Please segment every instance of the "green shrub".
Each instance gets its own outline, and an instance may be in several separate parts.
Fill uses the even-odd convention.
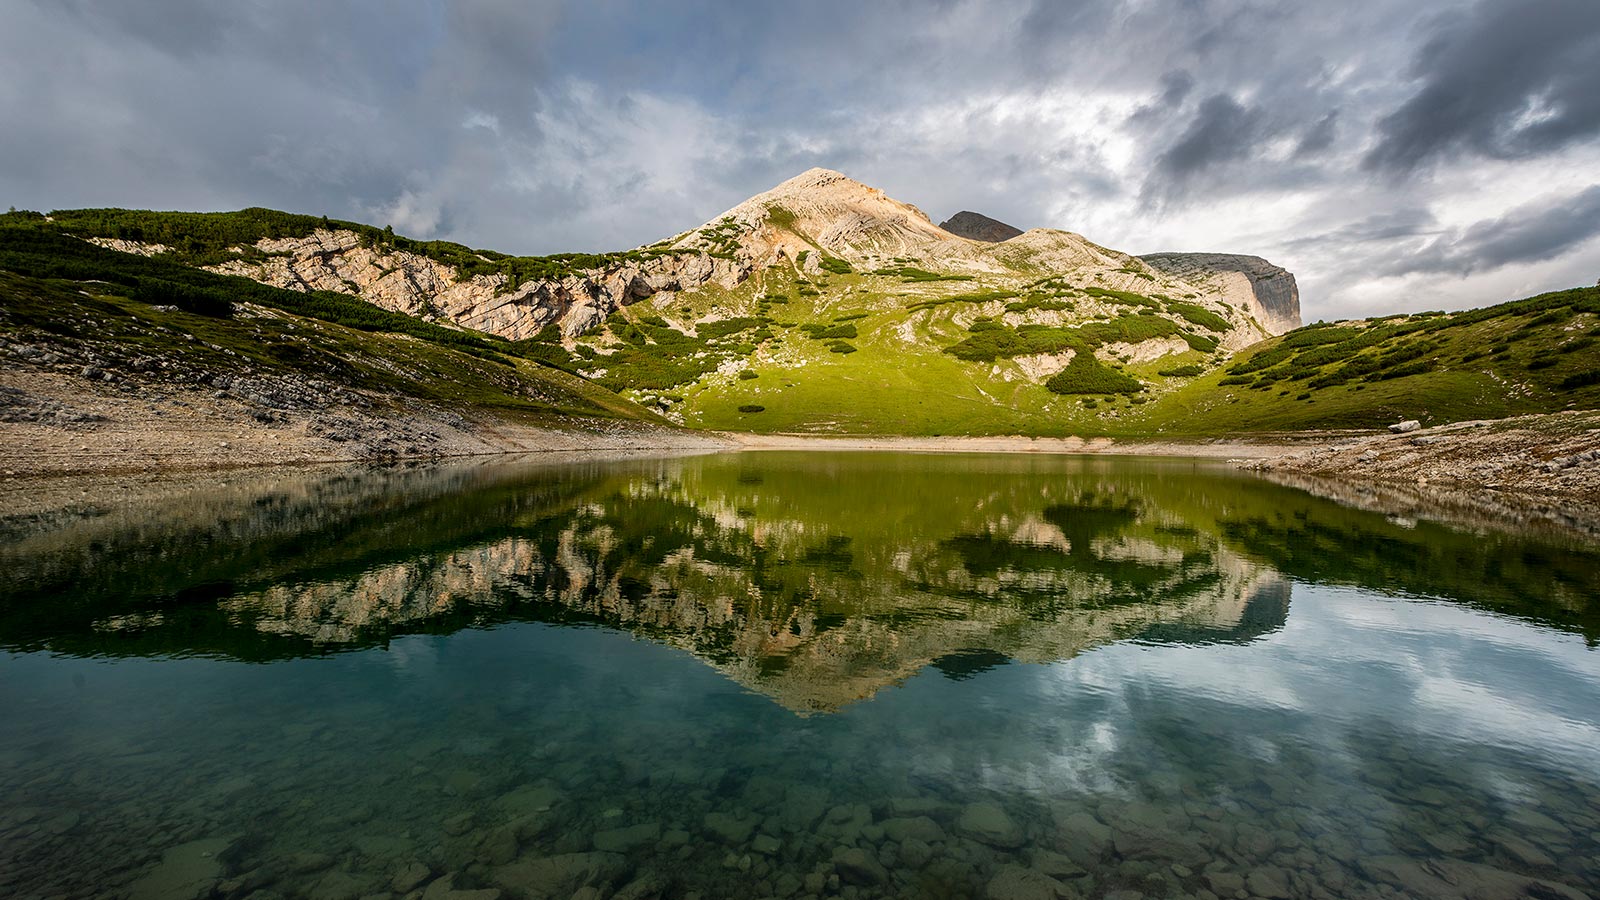
[[[1131,292],[1094,287],[1084,288],[1084,293],[1088,295],[1110,303],[1139,307],[1151,307],[1159,309],[1161,304],[1157,301],[1143,295]]]
[[[737,409],[741,413],[750,414],[764,412],[766,408],[764,406],[755,404],[740,405]]]
[[[1215,332],[1227,332],[1230,328],[1228,321],[1221,316],[1198,305],[1178,302],[1169,302],[1166,310],[1177,314],[1191,323]]]
[[[853,323],[843,323],[834,325],[812,324],[800,325],[800,330],[814,339],[822,340],[858,337],[858,331]]]
[[[1066,368],[1047,379],[1045,387],[1056,394],[1131,394],[1143,390],[1143,385],[1137,379],[1102,365],[1090,352],[1076,352]]]
[[[743,369],[738,374],[738,378],[741,380],[752,380],[760,377],[758,373],[748,369]]]
[[[1560,383],[1560,389],[1569,390],[1600,384],[1600,368],[1567,376]]]
[[[848,261],[834,257],[824,255],[819,264],[821,268],[831,273],[840,275],[853,273],[854,269]]]
[[[1188,364],[1169,369],[1161,370],[1157,373],[1164,377],[1193,377],[1202,374],[1203,370],[1201,366],[1193,364]]]
[[[857,352],[857,348],[847,342],[841,341],[837,341],[829,346],[830,352],[842,354],[848,354]]]
[[[907,309],[913,311],[929,309],[944,305],[958,303],[983,303],[993,300],[1004,300],[1018,296],[1016,291],[1002,289],[988,290],[955,294],[940,298],[932,298],[913,302],[907,305]]]
[[[884,276],[899,277],[904,281],[910,283],[936,282],[943,281],[971,281],[974,276],[966,275],[942,274],[930,272],[907,265],[872,270],[872,274]]]

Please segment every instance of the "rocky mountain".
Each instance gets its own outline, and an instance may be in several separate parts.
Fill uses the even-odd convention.
[[[1277,335],[1299,327],[1301,320],[1298,288],[1292,273],[1257,256],[1211,253],[1169,253],[1146,254],[1139,258],[1158,271],[1212,288],[1227,301],[1247,307],[1268,332]]]
[[[957,236],[973,240],[995,243],[1002,242],[1023,234],[1023,230],[975,212],[969,211],[962,211],[940,224],[941,228]]]
[[[244,278],[293,292],[354,297],[393,312],[542,348],[544,356],[687,425],[741,430],[942,434],[1103,432],[1129,415],[1117,398],[1146,402],[1226,362],[1230,354],[1298,324],[1292,276],[1262,261],[1210,255],[1148,262],[1064,230],[1037,228],[998,240],[969,239],[935,224],[922,210],[837,172],[818,167],[752,197],[695,229],[622,253],[516,257],[442,242],[411,240],[371,226],[258,210],[212,215],[89,209],[25,215],[30,226],[93,241],[106,248]],[[1006,227],[973,213],[946,222],[969,233],[1001,237]]]

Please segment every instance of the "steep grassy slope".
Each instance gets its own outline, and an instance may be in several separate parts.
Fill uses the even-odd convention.
[[[1417,419],[1425,425],[1575,409],[1600,409],[1600,288],[1580,288],[1458,313],[1435,313],[1305,327],[1262,343],[1239,355],[1225,368],[1193,379],[1185,386],[1163,396],[1127,424],[1141,431],[1188,434],[1317,428],[1376,428],[1400,419]]]
[[[0,338],[4,338],[8,366],[97,378],[109,384],[124,380],[158,386],[201,388],[229,379],[294,379],[306,397],[285,396],[286,405],[316,404],[319,393],[342,392],[344,402],[418,401],[459,414],[488,411],[526,423],[562,427],[592,419],[659,420],[649,412],[581,378],[538,360],[544,349],[420,321],[340,295],[323,296],[274,289],[243,279],[214,275],[171,262],[104,250],[66,236],[0,228]]]

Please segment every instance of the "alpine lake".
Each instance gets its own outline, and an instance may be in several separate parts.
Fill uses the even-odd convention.
[[[1454,524],[1367,511],[1200,460],[1012,455],[772,452],[565,462],[527,459],[231,473],[169,482],[135,500],[96,497],[0,516],[0,896],[15,898],[582,898],[1412,898],[1600,898],[1600,548],[1581,532],[1505,522]]]

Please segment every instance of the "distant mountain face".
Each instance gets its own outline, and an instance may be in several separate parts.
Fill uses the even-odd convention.
[[[1204,284],[1214,288],[1225,297],[1242,301],[1252,306],[1259,322],[1272,334],[1280,334],[1299,326],[1301,319],[1298,288],[1292,273],[1257,256],[1210,253],[1156,253],[1139,258],[1160,272]]]
[[[975,212],[969,211],[962,211],[939,225],[942,229],[958,236],[973,240],[995,243],[1002,242],[1023,234],[1023,230]]]
[[[366,226],[263,211],[207,216],[157,214],[141,240],[105,225],[125,210],[57,214],[77,234],[123,251],[155,254],[296,291],[321,290],[355,295],[381,307],[544,346],[564,364],[687,425],[765,431],[973,434],[1102,432],[1133,416],[1136,407],[1227,361],[1230,353],[1298,325],[1298,302],[1289,273],[1254,258],[1166,254],[1150,262],[1056,229],[1018,230],[971,212],[955,216],[941,228],[919,209],[836,172],[819,167],[754,196],[698,228],[625,253],[516,258],[439,242],[412,241]]]

